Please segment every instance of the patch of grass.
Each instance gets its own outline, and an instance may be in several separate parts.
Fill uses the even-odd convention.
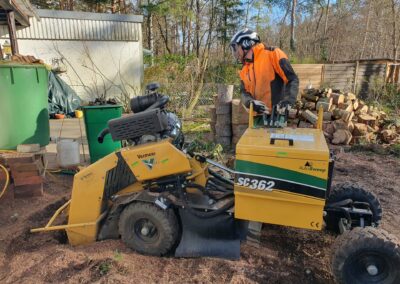
[[[114,255],[114,260],[119,261],[121,261],[123,258],[122,253],[117,250],[115,250]]]
[[[200,122],[192,121],[185,121],[183,124],[183,133],[199,133],[208,132],[210,131],[210,127],[209,122],[199,121]]]
[[[390,149],[389,147],[390,154],[394,155],[395,157],[400,158],[400,144],[393,144],[395,145],[391,145]]]
[[[112,267],[112,263],[110,261],[106,260],[106,261],[100,263],[98,268],[100,275],[104,276],[104,275],[108,274]]]

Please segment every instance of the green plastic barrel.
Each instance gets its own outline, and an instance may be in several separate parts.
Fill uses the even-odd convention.
[[[15,64],[9,63],[5,64],[0,62],[0,149],[15,149],[20,144],[39,144],[42,146],[48,145],[50,139],[49,126],[48,103],[48,73],[46,69],[43,65],[31,65]]]
[[[84,119],[89,149],[91,163],[92,163],[113,152],[121,148],[121,142],[119,141],[114,142],[109,134],[105,136],[103,143],[100,144],[97,140],[99,133],[105,128],[107,128],[107,122],[112,119],[116,118],[121,117],[122,113],[122,106],[118,105],[104,105],[100,106],[88,106],[82,107],[84,115]]]

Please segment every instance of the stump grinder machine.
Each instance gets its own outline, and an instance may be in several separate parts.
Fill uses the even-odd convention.
[[[201,155],[186,151],[180,122],[176,115],[166,110],[168,97],[157,92],[159,84],[149,84],[146,95],[133,98],[130,103],[133,114],[108,121],[108,128],[100,133],[98,139],[100,144],[106,135],[111,135],[114,141],[126,141],[129,145],[80,170],[74,177],[71,199],[58,209],[45,227],[30,230],[34,232],[65,230],[70,244],[79,245],[106,239],[119,238],[129,247],[140,253],[159,256],[194,257],[206,256],[233,259],[240,259],[240,242],[246,238],[249,221],[253,221],[305,229],[330,231],[339,235],[332,250],[332,273],[338,283],[400,283],[400,244],[393,236],[378,228],[382,217],[382,209],[375,195],[358,186],[347,183],[331,187],[334,159],[330,153],[322,131],[322,112],[320,111],[317,129],[287,128],[287,109],[275,106],[270,114],[263,114],[264,126],[254,128],[252,105],[249,111],[249,127],[236,146],[235,169],[230,169]],[[62,212],[66,213],[68,220],[65,225],[53,225]]]

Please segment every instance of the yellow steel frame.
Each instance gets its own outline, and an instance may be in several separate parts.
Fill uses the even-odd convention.
[[[43,232],[61,230],[67,230],[71,228],[85,227],[90,226],[97,226],[98,223],[105,217],[105,213],[101,214],[98,219],[94,222],[90,222],[74,224],[60,225],[56,225],[54,226],[52,225],[57,218],[64,210],[68,208],[71,202],[71,199],[64,204],[56,210],[56,211],[46,225],[46,226],[39,228],[31,229],[30,232],[32,233],[39,232]]]

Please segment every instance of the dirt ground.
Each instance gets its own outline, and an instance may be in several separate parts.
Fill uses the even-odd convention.
[[[260,247],[256,248],[242,243],[241,257],[240,261],[232,261],[208,258],[192,259],[178,259],[170,257],[160,258],[140,255],[126,248],[120,240],[111,240],[99,242],[86,246],[73,247],[59,242],[59,237],[53,233],[29,234],[30,228],[44,225],[55,209],[68,198],[73,176],[59,175],[48,175],[45,185],[45,193],[43,197],[27,199],[13,199],[11,191],[0,200],[0,283],[41,283],[45,282],[90,283],[163,283],[169,282],[182,283],[334,283],[329,269],[330,247],[335,237],[326,233],[295,229],[269,225],[264,225]],[[382,228],[400,237],[400,167],[400,159],[363,152],[361,153],[342,153],[337,156],[335,175],[335,181],[347,181],[356,182],[378,195],[384,210]]]

